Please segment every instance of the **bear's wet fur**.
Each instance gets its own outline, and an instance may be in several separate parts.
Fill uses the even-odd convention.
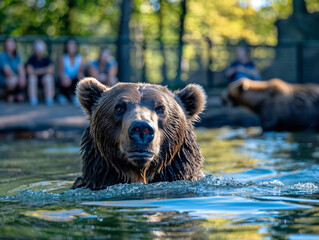
[[[110,88],[103,85],[94,78],[86,78],[79,82],[77,89],[77,96],[89,119],[89,126],[83,134],[81,144],[82,166],[82,176],[77,179],[72,188],[89,188],[93,190],[103,189],[114,184],[139,182],[148,183],[163,181],[190,180],[197,180],[203,177],[202,166],[204,160],[194,132],[193,122],[199,120],[198,116],[204,109],[206,102],[206,95],[200,86],[192,84],[179,91],[172,92],[166,87],[154,84],[134,83],[120,83]],[[135,125],[140,126],[132,129]]]
[[[229,102],[233,105],[246,107],[257,114],[261,120],[262,127],[264,131],[295,131],[309,129],[319,130],[319,85],[315,84],[291,84],[279,79],[273,79],[266,81],[256,81],[245,78],[243,78],[234,82],[229,85],[227,91],[222,97],[224,103],[229,104]]]

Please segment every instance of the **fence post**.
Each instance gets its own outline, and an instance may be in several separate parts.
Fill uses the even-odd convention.
[[[296,46],[296,61],[297,67],[296,65],[297,73],[297,81],[298,83],[302,83],[304,82],[303,75],[303,44],[302,42],[298,42]]]
[[[143,60],[142,75],[142,82],[147,82],[147,74],[146,76],[147,66],[146,59],[145,55],[147,47],[147,43],[145,39],[144,39],[142,44]]]
[[[52,59],[52,42],[51,38],[47,38],[46,41],[47,47],[47,51],[50,58]]]

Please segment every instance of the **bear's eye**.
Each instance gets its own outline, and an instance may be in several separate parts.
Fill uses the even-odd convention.
[[[165,110],[164,106],[159,106],[155,108],[156,113],[159,114],[164,114]]]
[[[120,115],[124,113],[126,109],[126,108],[125,104],[117,104],[114,109],[114,111],[116,115]]]

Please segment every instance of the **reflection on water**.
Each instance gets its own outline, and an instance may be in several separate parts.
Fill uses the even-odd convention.
[[[81,165],[79,153],[78,139],[70,140],[24,140],[0,143],[0,238],[70,238],[133,239],[150,238],[161,239],[165,238],[202,239],[319,239],[319,233],[319,170],[319,135],[314,133],[268,133],[261,135],[260,129],[235,129],[222,128],[215,130],[200,129],[196,132],[206,160],[204,168],[207,177],[197,182],[182,181],[170,183],[158,183],[145,185],[140,183],[116,185],[100,191],[92,191],[85,189],[69,190],[72,182],[79,173]]]
[[[83,209],[73,209],[69,210],[51,211],[44,210],[28,211],[24,213],[25,216],[29,216],[41,219],[48,221],[59,222],[66,222],[74,220],[80,217],[81,218],[94,218],[98,217],[94,215],[90,215],[82,210]]]

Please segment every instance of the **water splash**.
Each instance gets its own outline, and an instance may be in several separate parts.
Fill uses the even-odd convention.
[[[180,197],[221,196],[231,195],[236,196],[244,196],[253,197],[274,195],[278,196],[291,195],[302,195],[315,193],[319,193],[319,185],[313,182],[299,183],[291,185],[286,185],[278,180],[261,182],[257,183],[252,181],[246,182],[242,182],[232,178],[219,177],[212,175],[208,175],[199,181],[188,181],[162,182],[150,184],[135,183],[131,184],[118,184],[99,191],[93,191],[86,189],[67,190],[60,193],[51,193],[44,189],[37,191],[29,189],[21,190],[13,195],[0,195],[0,202],[4,203],[17,202],[23,204],[51,204],[61,202],[97,201],[112,200],[146,199],[162,197],[160,198]]]

